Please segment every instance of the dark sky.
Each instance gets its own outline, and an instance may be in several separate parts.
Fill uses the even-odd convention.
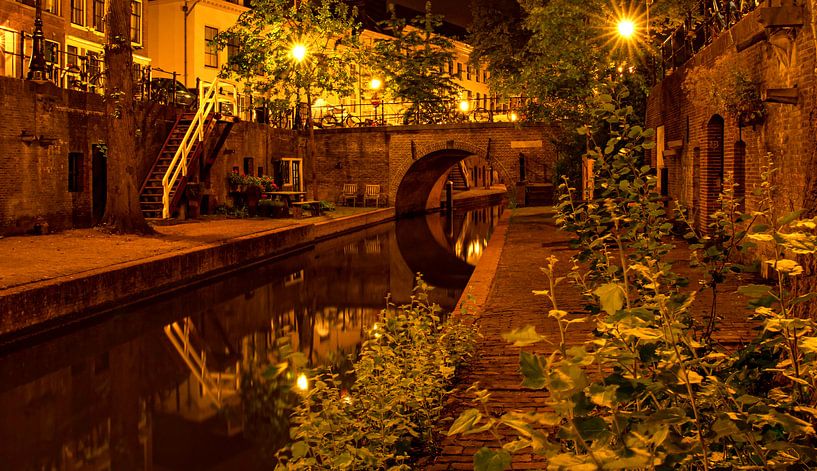
[[[447,21],[467,28],[471,22],[471,4],[470,0],[432,0],[432,9],[435,13],[444,15]],[[426,0],[395,0],[396,3],[424,12]]]

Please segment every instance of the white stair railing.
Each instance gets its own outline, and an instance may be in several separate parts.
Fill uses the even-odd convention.
[[[206,350],[200,351],[190,344],[190,337],[192,322],[189,318],[185,318],[181,327],[177,321],[167,325],[163,329],[166,336],[202,388],[203,395],[209,398],[218,409],[223,408],[224,400],[236,394],[240,385],[240,362],[236,362],[234,369],[229,367],[227,371],[211,371],[207,366]]]
[[[171,217],[170,192],[178,179],[187,174],[188,158],[195,145],[204,140],[204,125],[209,114],[215,112],[221,112],[221,104],[229,104],[233,113],[236,109],[237,103],[237,92],[234,84],[216,78],[212,83],[200,82],[198,88],[199,98],[197,111],[188,128],[162,180],[163,192],[163,207],[162,218],[167,219]]]

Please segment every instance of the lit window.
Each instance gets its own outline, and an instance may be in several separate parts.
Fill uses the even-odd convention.
[[[213,27],[205,26],[205,67],[218,67],[218,48],[213,42],[218,33],[218,29]]]
[[[71,16],[71,23],[79,25],[85,25],[85,0],[70,0]]]
[[[141,44],[142,40],[142,2],[139,0],[131,0],[131,41],[134,43]]]
[[[96,31],[100,32],[104,32],[105,30],[104,18],[105,14],[105,0],[93,0],[93,27]]]

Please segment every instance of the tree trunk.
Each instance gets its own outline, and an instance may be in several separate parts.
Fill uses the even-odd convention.
[[[108,4],[105,55],[105,67],[106,79],[105,84],[107,123],[108,169],[107,173],[108,179],[106,208],[102,223],[114,232],[133,233],[149,233],[153,231],[143,217],[139,202],[139,189],[135,145],[136,130],[133,97],[133,60],[130,40],[131,32],[131,0],[110,0]]]

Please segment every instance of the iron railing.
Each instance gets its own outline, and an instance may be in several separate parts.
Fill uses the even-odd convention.
[[[726,31],[764,2],[760,0],[707,0],[700,3],[696,11],[687,18],[682,25],[670,33],[662,43],[660,49],[661,76],[665,77],[675,69],[681,67],[697,53],[705,47],[713,42],[722,32]],[[766,0],[767,5],[771,6],[772,0]]]

